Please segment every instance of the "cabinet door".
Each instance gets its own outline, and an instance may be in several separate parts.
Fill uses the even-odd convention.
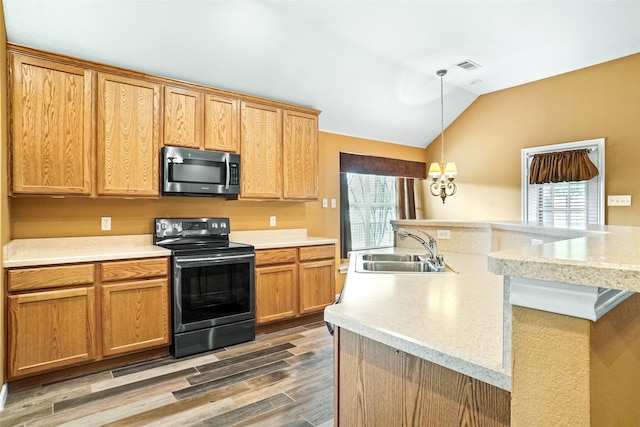
[[[266,199],[281,199],[281,146],[282,142],[281,119],[281,112],[278,108],[251,103],[241,102],[241,141],[242,181],[241,197],[245,198]]]
[[[78,288],[14,295],[8,296],[8,374],[10,378],[39,373],[90,361],[95,358],[95,293],[93,287],[82,287]]]
[[[283,116],[284,129],[283,134],[283,198],[288,199],[301,199],[305,200],[318,199],[319,192],[318,187],[318,159],[319,155],[318,148],[318,118],[314,115],[284,110]]]
[[[165,86],[164,95],[164,145],[184,147],[197,149],[201,147],[203,140],[202,124],[203,118],[203,97],[202,93],[195,91],[181,88]]]
[[[13,53],[10,57],[11,63],[11,106],[12,194],[49,194],[90,195],[92,190],[92,162],[93,132],[92,109],[92,72],[81,68],[19,55]]]
[[[102,285],[102,318],[103,340],[103,355],[110,356],[169,344],[168,283],[168,279],[155,279]]]
[[[294,317],[297,315],[296,305],[297,297],[297,271],[296,264],[257,268],[255,280],[256,284],[256,320],[258,324]]]
[[[334,302],[335,298],[335,276],[334,259],[328,260],[299,263],[299,310],[300,314],[313,313],[321,310],[328,305]]]
[[[239,101],[235,99],[209,94],[205,94],[205,117],[204,148],[208,150],[217,150],[236,153],[239,151]]]
[[[127,78],[115,75],[99,74],[98,95],[98,134],[97,148],[98,167],[97,174],[99,195],[109,195],[131,197],[139,196],[148,197],[159,195],[159,178],[158,173],[159,151],[159,86],[145,81]]]

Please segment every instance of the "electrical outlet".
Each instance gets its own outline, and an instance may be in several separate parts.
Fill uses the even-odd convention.
[[[323,198],[322,201],[322,206],[323,208],[327,208],[328,204],[328,202],[327,198]]]
[[[276,225],[276,216],[270,216],[270,225],[271,227],[275,227]]]
[[[450,230],[437,230],[437,238],[440,239],[449,239],[451,238],[450,234]]]
[[[631,206],[631,195],[609,195],[607,198],[607,206]]]
[[[336,206],[336,200],[337,199],[333,198],[331,200],[331,208],[336,208],[337,204]]]
[[[104,231],[110,231],[111,229],[111,217],[101,217],[101,230]]]

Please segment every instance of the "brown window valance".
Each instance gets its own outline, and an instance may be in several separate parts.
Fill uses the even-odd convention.
[[[422,162],[408,161],[397,159],[340,152],[340,172],[347,172],[363,174],[368,174],[422,179],[426,179],[426,164]]]
[[[589,149],[580,149],[567,151],[535,154],[530,164],[529,179],[529,184],[538,184],[569,181],[582,181],[591,179],[599,174],[598,169],[588,157]]]

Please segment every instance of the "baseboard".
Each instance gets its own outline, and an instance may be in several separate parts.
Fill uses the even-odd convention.
[[[0,412],[4,410],[5,405],[8,394],[8,384],[6,383],[5,382],[0,390]]]

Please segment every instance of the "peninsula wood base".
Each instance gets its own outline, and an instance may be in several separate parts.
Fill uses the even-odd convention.
[[[369,339],[341,328],[337,328],[335,338],[335,425],[346,426],[510,426],[510,393],[499,388]]]

